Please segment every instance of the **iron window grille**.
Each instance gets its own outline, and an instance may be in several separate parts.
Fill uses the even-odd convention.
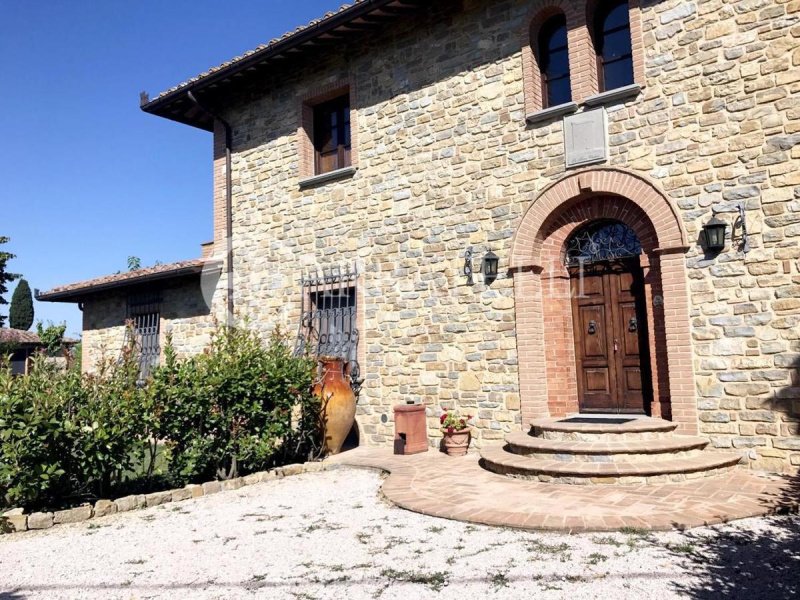
[[[161,299],[158,294],[139,294],[128,297],[127,306],[127,320],[131,323],[132,327],[127,335],[132,333],[135,337],[136,347],[139,353],[139,380],[144,382],[159,363],[160,359],[160,311]],[[130,340],[126,338],[126,345]]]
[[[310,354],[317,357],[327,356],[340,358],[344,361],[352,388],[358,393],[361,382],[357,351],[360,332],[357,327],[357,298],[356,287],[358,275],[356,267],[348,265],[343,268],[338,266],[307,273],[301,277],[302,296],[301,303],[301,316],[295,349],[295,355]]]
[[[575,266],[603,261],[627,258],[638,256],[642,253],[641,244],[636,234],[630,227],[618,221],[608,220],[603,220],[592,223],[580,229],[567,240],[564,261],[567,266]]]

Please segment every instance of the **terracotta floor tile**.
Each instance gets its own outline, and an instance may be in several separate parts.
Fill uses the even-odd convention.
[[[387,499],[411,511],[463,521],[530,529],[561,529],[575,531],[609,531],[626,526],[660,530],[716,523],[774,512],[779,506],[779,499],[788,483],[784,478],[766,478],[741,468],[722,475],[688,481],[653,485],[608,486],[558,484],[512,478],[482,470],[475,455],[454,458],[435,452],[406,456],[394,456],[388,448],[360,448],[330,458],[325,464],[361,466],[391,472],[381,491]]]

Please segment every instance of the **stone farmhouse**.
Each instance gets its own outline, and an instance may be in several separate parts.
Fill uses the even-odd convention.
[[[359,0],[151,98],[142,94],[142,111],[213,133],[213,236],[197,259],[66,285],[39,295],[42,300],[81,303],[85,370],[104,353],[120,352],[127,318],[134,321],[148,366],[157,363],[168,332],[182,355],[202,351],[216,323],[245,317],[264,334],[278,324],[323,354],[341,354],[359,391],[357,426],[360,445],[390,446],[394,437],[392,406],[411,401],[426,403],[431,444],[437,443],[440,406],[475,415],[473,444],[503,472],[503,441],[535,424],[580,413],[651,416],[708,445],[703,455],[734,456],[759,470],[788,471],[800,460],[800,1],[792,0]]]

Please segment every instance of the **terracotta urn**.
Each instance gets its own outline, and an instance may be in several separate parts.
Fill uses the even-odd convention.
[[[469,428],[458,431],[443,429],[443,448],[447,455],[452,456],[462,456],[467,454],[468,449],[471,437],[471,430]]]
[[[343,444],[353,425],[356,411],[356,397],[349,383],[344,374],[344,362],[341,358],[333,357],[320,357],[322,368],[321,378],[312,391],[321,399],[321,409],[324,428],[324,443],[326,451],[330,454],[336,454],[340,452]]]

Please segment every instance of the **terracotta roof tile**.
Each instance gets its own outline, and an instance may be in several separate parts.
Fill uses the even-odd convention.
[[[23,330],[7,328],[0,328],[0,343],[6,344],[10,343],[15,344],[31,346],[37,346],[42,345],[37,333]],[[69,344],[76,344],[77,340],[68,338],[64,338],[64,343]]]
[[[2,328],[0,331],[0,343],[32,344],[39,344],[40,342],[38,335],[33,332],[16,329],[6,328]]]
[[[216,66],[212,67],[196,76],[174,86],[162,92],[150,100],[151,102],[163,97],[199,81],[211,75],[220,70],[233,65],[255,54],[269,49],[273,46],[316,26],[355,6],[368,1],[369,0],[353,0],[355,1],[342,5],[338,10],[326,12],[322,17],[313,20],[308,23],[256,47]]]
[[[200,271],[207,267],[217,268],[221,262],[207,259],[193,259],[173,263],[158,265],[77,282],[56,287],[46,292],[37,294],[37,299],[47,301],[63,300],[68,296],[75,299],[82,293],[89,294],[104,289],[137,283],[141,280],[154,279],[162,279]]]

